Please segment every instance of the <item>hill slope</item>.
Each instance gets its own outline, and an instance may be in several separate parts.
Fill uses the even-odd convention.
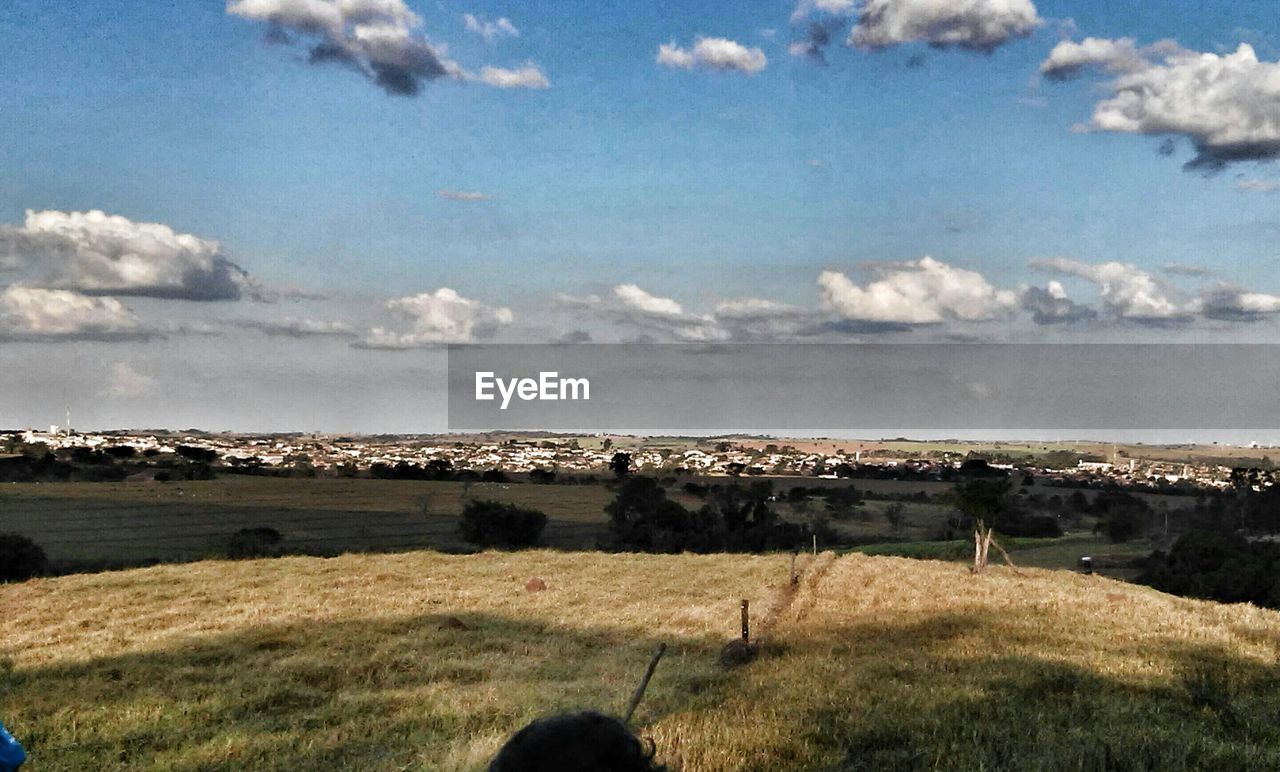
[[[0,587],[6,623],[0,647],[0,714],[33,752],[33,769],[478,769],[512,730],[536,715],[583,706],[619,712],[658,640],[670,646],[636,719],[666,760],[687,770],[873,769],[1280,769],[1280,613],[1184,600],[1095,577],[1035,570],[971,576],[959,565],[856,555],[810,559],[798,592],[787,592],[787,556],[654,556],[529,552],[452,557],[433,553],[203,563],[53,579]],[[766,636],[759,660],[728,672],[717,664],[717,650],[736,633],[739,598],[752,599],[756,630]],[[549,589],[527,593],[524,583],[536,575]]]

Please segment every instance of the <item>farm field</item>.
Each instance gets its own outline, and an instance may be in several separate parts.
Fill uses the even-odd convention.
[[[515,503],[544,511],[550,520],[543,534],[544,547],[575,550],[592,549],[608,537],[604,508],[614,494],[601,484],[568,485],[321,478],[307,479],[227,475],[211,481],[159,483],[155,482],[0,484],[0,531],[20,533],[37,541],[58,566],[87,569],[222,557],[232,534],[243,528],[271,527],[282,533],[287,551],[331,556],[345,552],[389,552],[428,548],[449,551],[472,550],[457,534],[457,518],[466,497]],[[950,510],[936,503],[907,502],[902,529],[893,531],[884,516],[886,501],[867,501],[849,518],[831,523],[843,538],[854,544],[870,540],[927,541],[936,537]],[[1040,567],[1074,568],[1080,555],[1116,552],[1116,548],[1087,533],[1045,544],[1038,540],[1027,555],[1022,544],[1010,544],[1016,560]],[[861,490],[885,494],[942,493],[952,487],[946,483],[863,480],[846,481],[772,477],[779,492],[791,485],[814,487],[855,485]],[[1147,554],[1152,545],[1137,541],[1118,550],[1131,558]],[[702,502],[673,486],[669,495],[685,506],[696,509]],[[803,519],[806,514],[781,501],[776,506],[784,518]],[[1152,496],[1172,500],[1172,507],[1186,504],[1186,498]],[[810,510],[821,511],[824,503],[814,498]],[[1050,495],[1063,489],[1035,489]]]
[[[1109,769],[1274,769],[1280,767],[1280,612],[1182,599],[1095,576],[1027,569],[1020,576],[998,566],[977,577],[955,564],[858,555],[805,558],[799,590],[787,592],[787,556],[668,556],[532,551],[459,556],[428,552],[192,564],[29,581],[0,587],[6,621],[0,682],[6,722],[28,745],[34,769],[234,770],[241,769],[480,770],[506,736],[535,716],[582,707],[619,712],[658,641],[670,646],[636,717],[638,732],[654,741],[662,759],[683,772],[848,769],[1046,770]],[[718,648],[736,633],[739,598],[751,599],[761,656],[745,667],[727,670],[717,663]],[[536,575],[548,589],[527,593],[524,583]]]

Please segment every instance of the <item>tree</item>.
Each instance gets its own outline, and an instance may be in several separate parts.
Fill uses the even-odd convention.
[[[888,505],[884,511],[884,515],[893,533],[900,533],[905,522],[905,508],[903,504],[896,502]]]
[[[610,527],[620,545],[650,551],[675,551],[684,547],[685,535],[690,526],[690,513],[678,503],[667,498],[665,490],[657,480],[644,476],[631,476],[623,482],[616,496],[604,509],[610,520]]]
[[[282,543],[283,537],[279,531],[270,527],[242,528],[231,536],[227,548],[227,557],[234,559],[247,559],[271,557],[279,556],[283,551]]]
[[[547,521],[547,516],[538,510],[488,500],[469,500],[465,505],[460,518],[459,529],[462,536],[466,541],[485,547],[514,548],[536,546]]]
[[[40,546],[28,537],[12,533],[2,533],[0,537],[0,582],[11,581],[22,581],[45,574],[48,570],[49,566],[46,554]]]
[[[827,512],[833,519],[840,520],[854,516],[856,508],[862,503],[862,495],[854,485],[844,487],[827,489],[825,493]]]
[[[620,452],[616,452],[613,456],[609,464],[609,468],[617,478],[621,479],[627,476],[631,471],[632,459],[630,453]]]
[[[980,573],[987,567],[989,550],[994,541],[996,525],[1005,519],[1011,508],[1010,494],[1011,484],[1007,478],[996,480],[979,478],[957,485],[950,495],[953,505],[971,522],[975,541],[973,573]],[[997,549],[1003,551],[997,543]]]

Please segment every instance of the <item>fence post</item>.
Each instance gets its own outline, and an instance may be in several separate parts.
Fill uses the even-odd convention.
[[[746,598],[741,601],[741,637],[744,643],[749,641],[750,632],[749,627],[749,602]]]

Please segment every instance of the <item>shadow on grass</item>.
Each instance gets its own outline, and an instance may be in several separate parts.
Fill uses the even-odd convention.
[[[373,619],[258,626],[229,634],[195,637],[154,650],[49,667],[0,671],[0,698],[6,722],[28,747],[34,768],[45,770],[126,768],[187,770],[226,769],[438,769],[451,754],[466,761],[467,745],[478,738],[486,757],[504,737],[537,715],[582,708],[620,714],[658,639],[612,630],[582,630],[534,622],[458,612],[394,619]],[[727,677],[714,664],[720,641],[667,639],[668,654],[635,721],[641,726],[722,688]]]
[[[4,673],[1,695],[6,721],[28,743],[35,769],[54,770],[122,768],[184,770],[430,769],[477,768],[508,734],[536,715],[586,707],[618,713],[658,639],[622,630],[588,629],[486,615],[447,612],[413,617],[273,624],[170,643],[157,650]],[[1100,643],[1126,660],[1158,657],[1178,676],[1139,681],[1109,676],[1053,658],[1053,641],[1044,641],[1044,657],[981,653],[1010,632],[997,621],[956,613],[890,623],[777,630],[759,661],[728,673],[714,664],[722,639],[664,638],[670,648],[637,719],[640,726],[667,725],[694,716],[725,716],[712,733],[684,735],[683,746],[725,742],[730,762],[715,769],[1213,770],[1280,769],[1280,679],[1275,668],[1224,650],[1170,640],[1158,650],[1121,641]],[[785,747],[735,750],[757,722],[785,721]]]

